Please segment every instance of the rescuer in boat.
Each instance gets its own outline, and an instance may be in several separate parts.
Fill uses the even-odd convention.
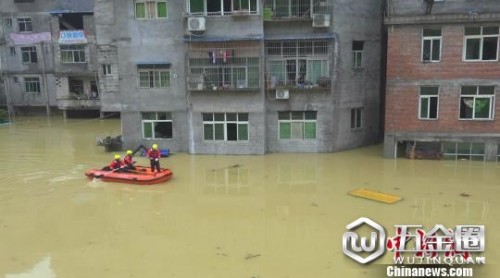
[[[113,159],[108,166],[103,167],[102,170],[109,171],[114,171],[121,170],[124,165],[119,154],[116,154]]]
[[[148,150],[147,155],[147,156],[150,161],[151,172],[154,172],[156,168],[158,174],[161,170],[160,169],[160,161],[161,154],[158,148],[157,144],[153,144],[151,149]]]
[[[133,152],[131,150],[127,150],[126,155],[124,158],[123,162],[124,164],[124,170],[136,170],[136,168],[134,165],[135,162],[136,164],[136,161],[133,161],[133,157],[132,156]]]

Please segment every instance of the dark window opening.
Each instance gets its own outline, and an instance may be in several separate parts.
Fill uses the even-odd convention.
[[[496,60],[497,58],[497,52],[498,38],[496,37],[485,37],[483,43],[483,51],[482,56],[483,54],[482,60]]]
[[[172,122],[158,122],[156,123],[155,124],[154,130],[155,132],[155,138],[172,138]]]
[[[235,123],[227,123],[227,128],[226,126],[227,132],[227,140],[230,141],[237,141],[237,124]]]
[[[65,14],[59,15],[59,26],[60,30],[84,30],[83,15],[85,14],[77,14],[73,13],[75,14]]]

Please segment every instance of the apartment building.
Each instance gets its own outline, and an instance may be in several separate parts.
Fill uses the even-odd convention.
[[[378,142],[381,136],[380,119],[382,32],[383,1],[363,0],[354,1],[342,0],[231,0],[137,1],[95,1],[95,18],[97,39],[99,84],[102,112],[121,112],[123,139],[126,147],[156,143],[162,148],[193,153],[220,154],[260,154],[268,152],[327,152],[344,150]]]
[[[44,109],[49,116],[53,109],[62,109],[66,117],[66,111],[81,110],[100,111],[97,72],[93,7],[93,0],[6,0],[0,2],[0,69],[2,80],[1,85],[9,111],[13,113],[29,109]]]
[[[388,31],[387,76],[384,152],[384,156],[388,158],[400,157],[463,160],[495,161],[500,153],[500,123],[498,119],[500,102],[496,99],[500,88],[499,42],[500,6],[496,0],[479,0],[475,1],[457,0],[428,1],[388,0],[385,22]]]

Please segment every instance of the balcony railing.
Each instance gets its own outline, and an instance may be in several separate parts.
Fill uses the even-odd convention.
[[[315,1],[307,0],[265,0],[265,3],[263,13],[263,19],[266,21],[293,20],[311,20],[314,14],[331,14],[331,0],[313,0]]]

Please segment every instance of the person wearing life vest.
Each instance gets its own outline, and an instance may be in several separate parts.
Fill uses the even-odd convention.
[[[124,164],[124,169],[127,170],[136,170],[136,167],[134,165],[135,161],[133,161],[132,153],[134,153],[130,150],[127,150],[126,155],[124,158],[123,162]]]
[[[118,154],[117,153],[114,157],[114,160],[111,161],[109,165],[103,168],[102,169],[102,170],[111,171],[115,171],[122,168],[124,165],[122,161],[121,160],[121,156]]]
[[[161,170],[160,169],[160,160],[161,154],[156,143],[151,146],[153,147],[149,149],[147,153],[147,156],[150,161],[151,172],[154,172],[156,168],[158,174]]]

